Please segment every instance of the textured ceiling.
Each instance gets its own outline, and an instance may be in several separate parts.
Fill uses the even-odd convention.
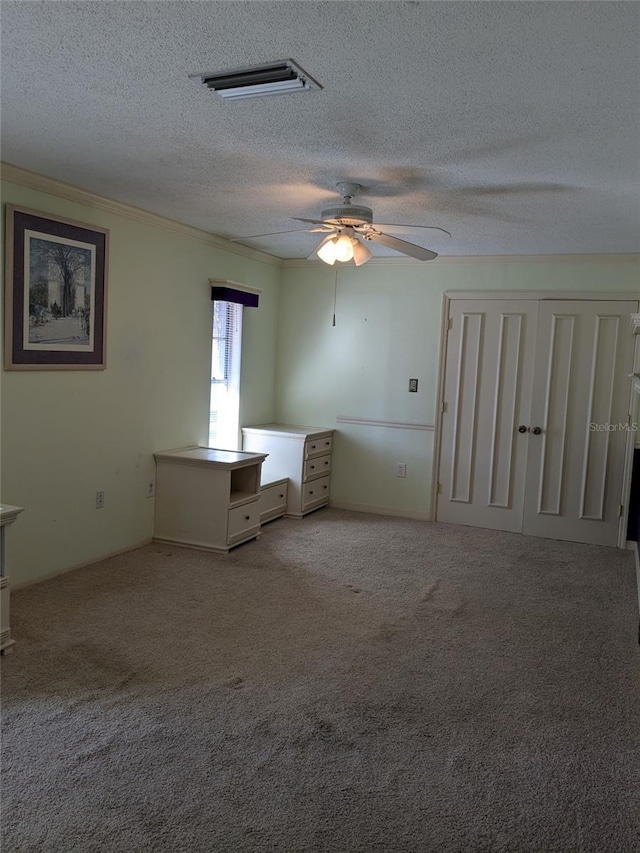
[[[638,252],[640,248],[640,4],[631,2],[230,2],[1,2],[2,52],[2,160],[230,238],[300,227],[290,216],[314,217],[334,198],[337,181],[354,180],[369,188],[359,201],[374,207],[374,222],[441,226],[453,234],[408,230],[397,234],[446,255]],[[294,59],[325,87],[319,92],[228,102],[188,78],[188,74],[268,62],[289,57]],[[307,257],[318,241],[318,235],[303,233],[245,242],[280,257]],[[376,247],[375,255],[400,256]]]

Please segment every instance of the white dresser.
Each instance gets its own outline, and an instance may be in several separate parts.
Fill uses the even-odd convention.
[[[270,478],[287,477],[289,481],[286,516],[300,518],[306,514],[327,505],[330,497],[330,478],[332,465],[333,429],[305,426],[274,424],[265,424],[242,428],[244,450],[269,454],[263,466],[263,482]]]
[[[23,511],[22,507],[0,504],[0,653],[4,654],[9,652],[15,641],[11,640],[10,617],[10,587],[9,578],[7,574],[5,546],[5,531],[9,525],[13,523],[19,514]]]
[[[287,477],[270,478],[263,473],[260,486],[260,499],[259,504],[261,524],[278,518],[284,516],[287,511],[288,487],[289,481]]]
[[[195,446],[156,453],[156,484],[154,540],[226,554],[232,547],[260,536],[260,510],[259,505],[261,466],[266,454],[221,450]]]

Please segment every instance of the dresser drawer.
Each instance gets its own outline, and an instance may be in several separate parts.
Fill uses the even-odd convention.
[[[245,539],[258,534],[260,529],[260,514],[259,501],[257,500],[250,503],[229,510],[228,515],[228,522],[227,543],[229,544],[240,539]]]
[[[319,477],[330,473],[331,469],[331,455],[330,454],[322,456],[313,457],[305,461],[303,471],[303,478],[305,481]]]
[[[330,491],[330,477],[326,476],[312,481],[303,485],[302,506],[302,511],[305,512],[315,506],[328,502]]]
[[[331,436],[318,439],[311,439],[306,441],[304,447],[304,458],[308,459],[312,457],[331,453],[333,440]]]
[[[260,493],[259,506],[261,523],[262,523],[281,516],[286,512],[287,506],[288,480],[280,483],[262,487]]]

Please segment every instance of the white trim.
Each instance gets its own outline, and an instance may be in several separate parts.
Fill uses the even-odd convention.
[[[634,335],[640,335],[640,313],[630,315],[632,331]]]
[[[24,511],[24,508],[12,505],[4,504],[0,504],[0,527],[13,523],[17,519],[18,515]]]
[[[83,569],[112,558],[134,551],[151,544],[154,540],[151,538],[146,538],[137,544],[109,552],[88,562],[80,563],[67,567],[61,568],[40,576],[16,583],[11,583],[11,590],[21,589],[32,586],[70,572]]]
[[[433,424],[408,422],[371,419],[348,416],[336,416],[336,422],[339,423],[353,424],[378,427],[397,428],[415,430],[434,431],[435,427]]]
[[[394,508],[376,506],[364,504],[357,504],[338,502],[331,500],[329,504],[330,508],[364,513],[397,517],[429,522],[429,513],[425,512],[419,512]]]
[[[619,548],[625,547],[629,508],[632,475],[634,458],[637,436],[629,431],[626,438],[623,480],[621,498],[622,514],[619,520],[618,543]],[[640,395],[640,382],[636,380],[636,374],[630,374],[631,382],[628,411],[630,419],[633,420],[636,410],[636,395]],[[640,336],[634,334],[634,345],[633,362],[635,365],[640,354]],[[634,317],[640,315],[630,315]]]
[[[230,288],[239,291],[258,295],[262,295],[262,289],[250,286],[236,281],[225,279],[209,279],[209,285],[212,287],[221,287]]]
[[[442,298],[440,334],[439,361],[437,383],[437,400],[435,431],[433,450],[431,493],[430,520],[436,522],[439,474],[441,452],[441,438],[443,409],[444,385],[446,366],[448,334],[449,329],[450,297],[446,292]]]
[[[2,162],[0,176],[4,181],[45,193],[90,207],[99,209],[134,220],[143,224],[169,231],[190,238],[233,254],[251,258],[280,268],[282,260],[267,253],[238,244],[193,226],[187,225],[132,205],[107,198],[75,186]]]
[[[444,256],[440,255],[435,259],[428,262],[429,266],[433,265],[464,264],[534,264],[583,263],[587,264],[602,263],[621,263],[640,262],[640,253],[598,253],[588,254],[529,255],[488,255]],[[412,258],[374,257],[367,262],[367,266],[387,265],[398,266],[424,266],[424,262]],[[283,268],[309,267],[309,265],[320,267],[327,266],[323,261],[300,258],[283,259],[281,263]],[[340,269],[358,269],[350,264],[340,265]]]
[[[559,300],[600,301],[638,301],[637,291],[626,292],[622,291],[611,292],[601,291],[546,291],[542,290],[524,291],[459,291],[447,290],[444,295],[451,301],[462,300],[532,300],[536,301]]]

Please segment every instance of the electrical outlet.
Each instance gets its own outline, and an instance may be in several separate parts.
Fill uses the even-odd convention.
[[[147,497],[153,497],[155,494],[155,482],[152,480],[147,482]]]
[[[95,503],[96,509],[104,508],[105,503],[105,491],[97,491],[96,494]]]
[[[416,378],[410,378],[409,381],[409,387],[408,391],[413,393],[418,391],[418,379]]]
[[[396,477],[402,478],[406,478],[407,468],[407,463],[397,463],[396,468]]]

